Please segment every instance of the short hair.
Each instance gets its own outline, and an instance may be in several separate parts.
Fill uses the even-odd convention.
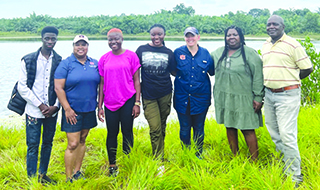
[[[54,33],[58,36],[59,31],[58,30],[56,27],[52,26],[47,26],[43,28],[41,32],[41,34],[42,38],[44,34],[47,33]]]
[[[285,26],[284,21],[284,20],[281,16],[277,15],[271,15],[268,20],[272,17],[274,17],[278,19],[280,24],[282,24],[282,26]]]
[[[164,30],[164,34],[166,34],[166,31],[164,26],[160,24],[155,24],[151,26],[148,32],[150,33],[151,30],[156,27],[162,28]]]
[[[108,37],[110,33],[116,32],[121,34],[122,37],[123,35],[122,31],[118,28],[113,28],[109,30],[107,34]]]

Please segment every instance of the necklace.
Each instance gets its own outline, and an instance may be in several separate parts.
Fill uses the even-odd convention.
[[[231,56],[227,56],[225,60],[225,66],[226,68],[230,68],[231,66],[231,57],[233,58],[237,58],[242,54],[240,53],[236,56],[232,56],[235,55],[233,54],[237,52],[234,52]]]

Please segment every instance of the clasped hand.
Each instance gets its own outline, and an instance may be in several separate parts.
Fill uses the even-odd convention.
[[[259,112],[260,111],[262,107],[262,103],[258,102],[254,100],[253,102],[253,106],[255,113]]]
[[[39,108],[44,116],[47,118],[52,117],[52,115],[59,109],[55,106],[48,106],[42,103],[39,107]]]

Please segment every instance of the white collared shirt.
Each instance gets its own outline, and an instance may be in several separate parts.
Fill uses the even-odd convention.
[[[45,118],[40,109],[38,108],[42,103],[49,106],[49,95],[48,91],[50,82],[50,77],[52,62],[53,53],[52,51],[48,60],[40,52],[37,61],[36,73],[35,80],[33,86],[31,90],[27,86],[27,78],[26,65],[24,60],[21,61],[21,69],[19,81],[18,86],[18,90],[20,94],[27,102],[25,110],[25,113],[33,117],[38,118]],[[55,106],[59,107],[58,97],[54,105]],[[53,116],[57,115],[55,113]]]

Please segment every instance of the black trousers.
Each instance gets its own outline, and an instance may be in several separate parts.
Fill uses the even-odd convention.
[[[116,164],[117,142],[117,137],[119,133],[120,125],[119,125],[121,122],[121,130],[123,138],[123,151],[125,154],[129,154],[131,149],[133,146],[133,120],[132,111],[135,101],[135,94],[133,97],[128,100],[127,101],[122,107],[115,111],[111,111],[107,108],[105,106],[105,112],[107,131],[108,132],[106,141],[107,153],[108,151],[109,164]]]

